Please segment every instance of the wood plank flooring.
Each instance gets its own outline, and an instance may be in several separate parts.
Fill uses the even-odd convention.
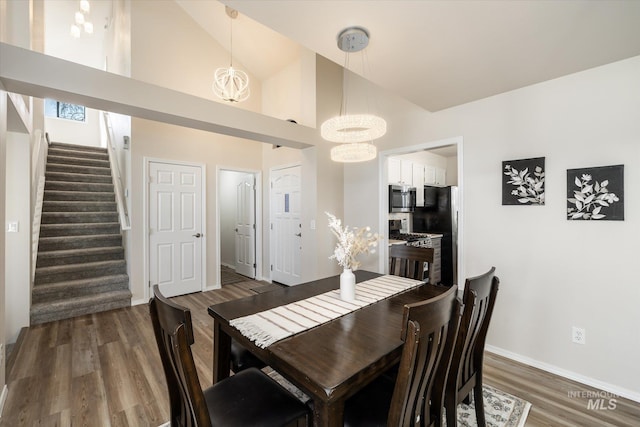
[[[159,426],[168,420],[168,399],[165,382],[146,304],[34,326],[25,331],[12,366],[8,366],[8,395],[0,423],[0,427],[35,426]],[[640,426],[640,404],[617,397],[615,409],[589,409],[587,397],[570,397],[569,393],[595,391],[588,387],[487,352],[485,367],[485,382],[529,401],[533,404],[526,426]],[[224,286],[219,290],[177,297],[175,301],[192,309],[195,342],[193,351],[202,387],[210,385],[212,374],[212,321],[207,312],[208,305],[254,294],[252,290],[265,284],[259,282],[247,281]]]

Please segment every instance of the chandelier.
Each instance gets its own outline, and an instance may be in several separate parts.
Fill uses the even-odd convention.
[[[346,143],[337,145],[330,150],[330,156],[333,161],[345,163],[351,163],[368,161],[376,158],[377,150],[373,144],[368,142],[358,142],[356,143]]]
[[[70,33],[74,38],[79,38],[83,30],[88,34],[92,34],[94,29],[93,25],[88,19],[88,15],[90,11],[90,5],[88,0],[81,0],[79,3],[79,10],[75,12],[74,19],[74,24],[71,25],[70,29]]]
[[[212,89],[215,94],[224,101],[233,102],[241,102],[247,99],[250,94],[249,81],[249,77],[244,71],[233,68],[233,34],[232,27],[233,21],[238,17],[238,12],[228,6],[225,6],[226,13],[230,18],[230,66],[226,68],[219,68],[215,70],[214,77],[214,81],[212,85]]]
[[[358,162],[371,160],[376,157],[377,149],[370,141],[382,137],[386,132],[386,120],[372,114],[348,114],[348,72],[349,54],[363,50],[369,44],[369,33],[361,27],[351,27],[342,31],[338,36],[338,47],[345,52],[345,64],[343,68],[343,87],[340,114],[325,121],[321,126],[321,135],[326,141],[342,143],[331,150],[331,159],[338,162]]]

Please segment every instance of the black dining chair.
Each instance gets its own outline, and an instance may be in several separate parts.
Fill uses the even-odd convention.
[[[464,309],[452,359],[450,372],[447,381],[445,400],[447,427],[455,427],[457,423],[457,405],[463,402],[470,403],[470,395],[473,391],[474,403],[477,425],[482,427],[486,425],[482,390],[483,386],[483,357],[486,338],[499,286],[499,279],[495,275],[495,269],[493,266],[488,272],[466,280],[463,295]]]
[[[345,402],[344,425],[348,427],[419,426],[440,426],[442,422],[443,395],[452,352],[459,325],[461,309],[460,301],[456,298],[457,286],[454,285],[441,295],[425,301],[405,306],[401,335],[404,342],[396,381],[391,381],[385,376],[379,377],[355,395]]]
[[[271,427],[294,426],[300,423],[309,424],[309,410],[305,405],[266,374],[255,368],[248,368],[205,389],[201,388],[191,349],[194,339],[190,310],[166,299],[155,284],[153,288],[154,295],[149,304],[151,319],[167,383],[170,403],[170,423],[172,427],[211,426],[239,427],[254,426]]]
[[[391,245],[389,249],[389,274],[420,280],[424,280],[425,267],[425,263],[432,267],[434,260],[434,248],[417,247],[402,245]]]

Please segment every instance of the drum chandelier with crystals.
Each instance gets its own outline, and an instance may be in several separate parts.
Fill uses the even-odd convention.
[[[377,149],[373,144],[366,142],[361,142],[359,143],[345,143],[337,145],[330,150],[330,156],[332,161],[346,163],[364,162],[375,159],[377,154]]]
[[[227,68],[217,68],[214,74],[214,81],[212,85],[212,89],[217,96],[225,101],[232,102],[241,102],[247,99],[250,94],[249,81],[249,77],[244,71],[233,68],[233,41],[232,26],[233,20],[237,18],[238,12],[228,6],[225,6],[226,13],[231,18],[230,33],[230,66]]]
[[[331,149],[331,159],[340,162],[357,162],[370,160],[375,158],[377,153],[376,147],[370,141],[379,138],[386,133],[386,120],[369,113],[355,114],[349,114],[347,101],[348,85],[348,68],[349,54],[363,50],[369,44],[369,33],[361,27],[351,27],[340,32],[337,39],[339,48],[345,52],[345,64],[343,68],[343,84],[342,97],[339,115],[325,121],[321,126],[321,135],[325,140],[343,144]]]

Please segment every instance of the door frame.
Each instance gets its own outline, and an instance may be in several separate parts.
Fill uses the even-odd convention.
[[[150,266],[149,229],[149,214],[150,186],[149,177],[150,163],[162,163],[174,165],[187,166],[200,168],[202,183],[201,181],[202,201],[201,211],[202,219],[202,237],[201,268],[202,282],[201,291],[207,290],[207,270],[206,266],[207,254],[206,248],[207,244],[206,215],[206,164],[200,163],[161,158],[149,157],[144,156],[143,161],[143,238],[144,242],[143,249],[143,283],[145,283],[144,290],[144,300],[145,304],[150,298],[151,294],[150,272],[149,271]]]
[[[460,290],[464,287],[465,274],[464,253],[464,196],[463,163],[463,136],[459,136],[428,142],[412,146],[398,148],[380,152],[378,158],[380,174],[379,175],[379,212],[381,212],[379,226],[380,234],[385,237],[380,251],[378,251],[378,266],[380,272],[388,272],[388,201],[389,197],[388,192],[388,158],[392,156],[433,149],[449,145],[456,145],[457,149],[458,212],[457,253],[457,284]]]
[[[216,178],[215,223],[216,265],[216,282],[213,287],[208,287],[207,290],[220,289],[222,285],[221,282],[221,271],[219,266],[221,265],[220,242],[220,207],[219,198],[221,181],[220,177],[222,171],[228,171],[251,174],[254,175],[256,189],[255,190],[255,220],[256,224],[255,243],[256,247],[255,258],[256,265],[255,280],[259,281],[263,280],[262,271],[263,261],[262,257],[263,227],[262,200],[262,170],[241,168],[229,166],[216,165]]]

